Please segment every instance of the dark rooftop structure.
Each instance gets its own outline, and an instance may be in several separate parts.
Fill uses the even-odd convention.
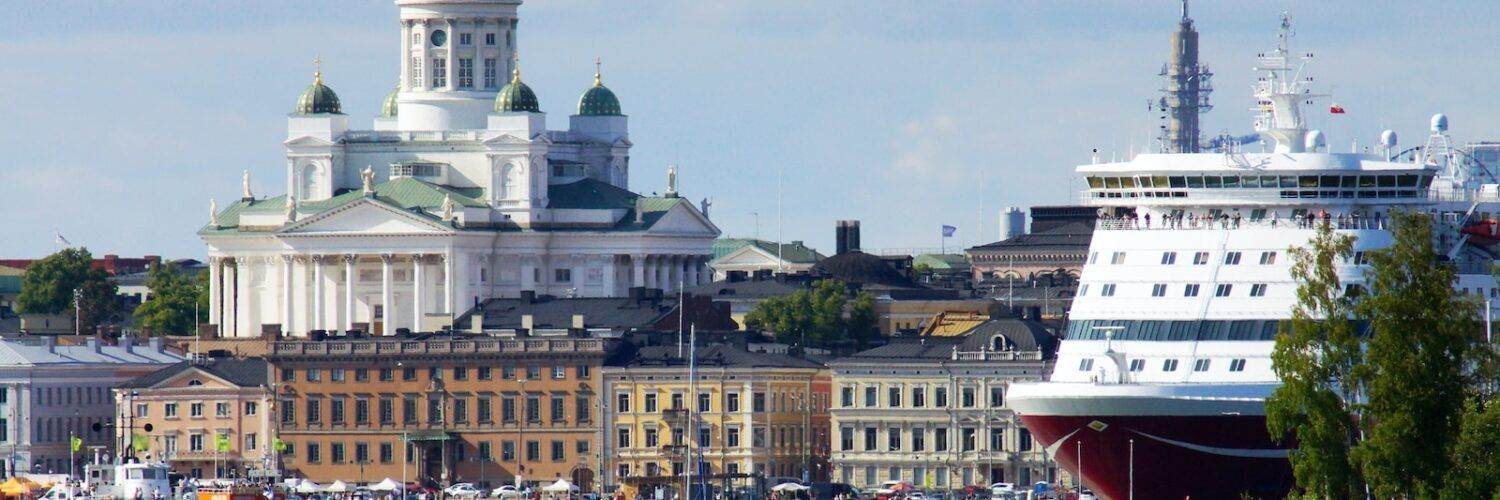
[[[521,297],[488,299],[455,320],[455,329],[475,332],[474,321],[478,318],[484,330],[606,330],[621,333],[637,330],[677,329],[679,297],[662,295],[661,290],[636,288],[626,297],[602,298],[561,298],[524,292]],[[730,329],[734,327],[727,303],[713,301],[712,297],[690,294],[680,299],[685,308],[684,321],[701,329]]]
[[[241,387],[257,387],[266,385],[268,381],[268,364],[263,358],[226,358],[200,362],[186,361],[173,364],[147,375],[142,376],[125,383],[122,387],[131,388],[148,388],[188,371],[197,369]]]
[[[850,355],[833,362],[874,362],[898,364],[950,361],[976,361],[1018,359],[1051,359],[1057,344],[1057,337],[1042,324],[1034,321],[1011,318],[999,318],[986,321],[961,336],[950,336],[893,337],[887,344]]]
[[[711,345],[700,345],[695,351],[698,368],[794,368],[817,369],[823,367],[821,363],[792,355],[755,352],[734,345],[715,344]],[[668,345],[654,345],[637,348],[630,355],[622,356],[612,365],[628,368],[678,367],[687,367],[688,356],[678,354],[678,346]]]

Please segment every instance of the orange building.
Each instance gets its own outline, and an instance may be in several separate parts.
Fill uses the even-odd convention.
[[[222,359],[178,363],[133,380],[116,389],[118,401],[116,420],[122,442],[131,443],[137,454],[152,460],[165,460],[177,471],[192,477],[260,477],[275,469],[271,459],[270,393],[267,387],[267,363],[261,359]]]

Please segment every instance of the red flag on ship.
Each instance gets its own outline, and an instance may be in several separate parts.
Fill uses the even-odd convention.
[[[1345,108],[1340,105],[1335,103],[1330,106],[1329,111],[1332,114],[1345,114],[1346,112]]]

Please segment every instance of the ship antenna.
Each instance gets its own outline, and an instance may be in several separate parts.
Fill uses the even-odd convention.
[[[1185,21],[1189,19],[1189,4],[1188,0],[1182,0],[1181,6],[1182,18]]]

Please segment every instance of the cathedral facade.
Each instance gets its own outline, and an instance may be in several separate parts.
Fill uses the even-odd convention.
[[[550,130],[535,93],[522,80],[516,56],[517,0],[397,0],[401,46],[400,79],[368,131],[350,129],[336,94],[317,73],[288,116],[285,195],[256,198],[245,173],[240,200],[222,207],[214,205],[210,222],[199,233],[209,248],[211,323],[224,337],[305,336],[314,332],[360,331],[375,334],[440,330],[484,298],[520,296],[527,293],[585,297],[621,297],[637,286],[668,291],[709,281],[707,266],[719,230],[708,218],[706,201],[700,207],[678,195],[672,170],[662,196],[644,196],[630,191],[628,119],[597,71],[564,130]]]

